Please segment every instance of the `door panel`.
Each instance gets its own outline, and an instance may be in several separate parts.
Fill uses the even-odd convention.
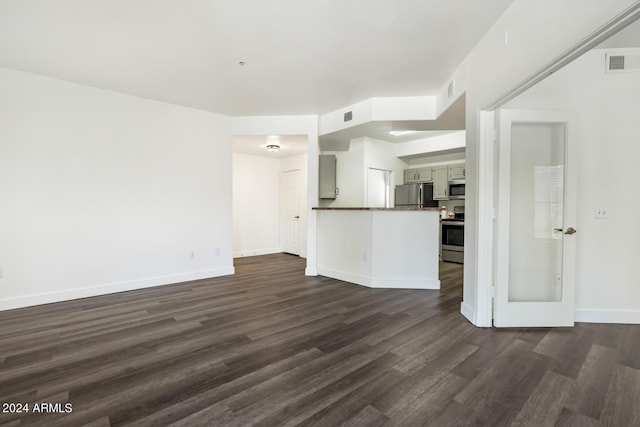
[[[570,227],[575,227],[576,169],[571,131],[571,115],[565,112],[510,110],[500,111],[499,148],[499,189],[497,227],[497,249],[495,319],[495,326],[573,326],[574,310],[575,235],[563,233]]]
[[[283,252],[299,255],[299,233],[300,215],[299,211],[300,195],[300,170],[294,170],[281,173],[281,244]]]

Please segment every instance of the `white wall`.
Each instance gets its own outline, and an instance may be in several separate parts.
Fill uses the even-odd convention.
[[[147,100],[12,70],[0,67],[0,263],[3,273],[0,283],[0,309],[4,309],[233,273],[231,246],[231,122],[229,117]]]
[[[479,248],[486,254],[486,241],[491,241],[491,233],[486,231],[486,224],[490,222],[491,202],[487,196],[492,190],[491,186],[478,188],[479,178],[485,179],[485,171],[478,169],[486,148],[479,146],[478,111],[484,109],[540,69],[626,9],[639,2],[634,0],[591,1],[575,0],[558,1],[552,0],[541,0],[534,2],[526,0],[515,0],[512,4],[492,27],[455,71],[456,92],[466,92],[466,124],[467,138],[466,149],[467,179],[465,209],[465,252],[463,304],[462,313],[478,326],[490,326],[490,296],[488,291],[492,280],[485,272],[490,269],[491,260],[478,264]],[[508,45],[504,46],[505,32],[508,32]],[[550,31],[540,31],[542,27]]]
[[[365,141],[363,137],[351,140],[348,151],[324,152],[322,154],[336,154],[336,186],[339,190],[335,200],[320,200],[319,206],[326,207],[361,207],[365,206],[365,179],[366,175],[365,164]]]
[[[367,180],[369,168],[388,170],[392,171],[390,187],[390,204],[394,204],[394,189],[396,184],[402,183],[402,174],[407,165],[401,160],[396,157],[396,145],[392,143],[367,137],[362,137],[351,140],[349,151],[323,152],[323,154],[335,154],[337,163],[336,182],[339,192],[335,200],[320,200],[320,207],[364,207],[367,203]]]
[[[435,136],[418,140],[395,144],[395,155],[399,157],[418,156],[422,157],[428,154],[438,155],[444,151],[451,150],[463,150],[466,144],[466,131],[457,131],[449,133]]]
[[[280,183],[281,163],[280,159],[233,153],[233,257],[239,257],[281,252],[279,229],[280,225],[279,217],[280,207]]]
[[[640,158],[640,96],[640,73],[605,74],[605,50],[594,50],[586,54],[509,103],[505,108],[562,109],[578,112],[578,142],[578,204],[577,231],[576,320],[603,322],[640,322],[640,289],[633,260],[639,252],[637,239],[640,234],[640,224],[637,220],[640,202],[633,189],[637,179],[637,165]],[[599,206],[607,209],[608,219],[596,219],[593,214]]]
[[[367,172],[369,168],[387,170],[391,171],[390,178],[390,206],[395,206],[395,185],[403,183],[403,170],[407,167],[406,163],[396,157],[396,148],[394,143],[365,137],[364,158],[365,176],[366,181],[368,176]],[[366,202],[366,196],[368,188],[365,182],[365,204]]]

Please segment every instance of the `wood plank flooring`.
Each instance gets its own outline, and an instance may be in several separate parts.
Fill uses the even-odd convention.
[[[640,325],[577,324],[575,328],[495,330],[475,328],[460,315],[462,265],[441,264],[442,290],[374,290],[323,277],[304,277],[304,260],[290,255],[278,254],[236,260],[237,275],[22,309],[0,312],[0,403],[29,403],[29,413],[0,413],[0,425],[95,426],[202,426],[341,426],[640,426]],[[35,412],[34,403],[71,404],[71,412],[59,413],[64,406],[50,408],[54,413]]]

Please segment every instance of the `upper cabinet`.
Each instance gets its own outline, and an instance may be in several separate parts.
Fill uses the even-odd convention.
[[[433,182],[432,169],[431,167],[426,167],[428,168],[421,168],[417,169],[418,177],[417,182]]]
[[[447,166],[441,166],[432,168],[433,180],[433,200],[448,200],[448,170]]]
[[[418,169],[404,169],[404,184],[410,184],[416,182],[429,182],[433,181],[433,176],[430,168],[422,168]]]
[[[336,199],[336,155],[319,155],[319,199]]]
[[[465,180],[465,164],[448,165],[410,169],[404,170],[404,183],[433,182],[433,196],[434,200],[449,200],[449,181],[461,180]]]
[[[403,176],[403,180],[404,184],[413,183],[417,182],[417,170],[415,169],[405,169],[404,172]]]
[[[465,178],[465,166],[464,164],[461,164],[457,165],[449,165],[448,168],[448,180],[464,180]]]
[[[409,169],[405,169],[403,177],[405,184],[412,183],[433,182],[432,167],[425,167],[427,168]]]

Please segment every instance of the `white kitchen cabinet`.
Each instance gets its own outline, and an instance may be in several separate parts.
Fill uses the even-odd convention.
[[[441,166],[432,168],[433,180],[433,196],[434,200],[448,200],[448,170],[447,166]]]
[[[464,164],[461,164],[457,165],[449,165],[448,168],[448,180],[464,180],[465,178],[465,166]]]
[[[409,183],[413,183],[432,182],[433,180],[432,171],[432,167],[424,167],[426,168],[406,169],[404,171],[404,176],[403,176],[405,184]]]
[[[417,172],[417,182],[433,182],[432,169],[431,167],[427,167],[425,168],[420,168],[416,170]]]
[[[417,182],[417,176],[416,169],[405,169],[404,171],[403,182],[404,184],[413,183]]]
[[[336,199],[336,155],[319,155],[319,199]]]

